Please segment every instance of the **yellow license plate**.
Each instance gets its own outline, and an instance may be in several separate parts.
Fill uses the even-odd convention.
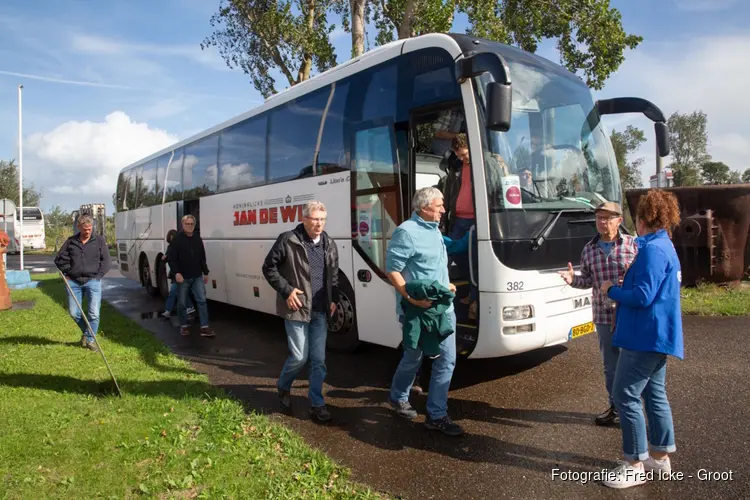
[[[573,327],[569,333],[569,340],[575,339],[575,338],[595,332],[595,326],[593,322],[590,322],[585,324]]]

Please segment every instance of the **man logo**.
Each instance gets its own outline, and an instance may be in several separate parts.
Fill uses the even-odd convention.
[[[591,306],[591,301],[589,296],[587,296],[583,298],[578,298],[574,299],[574,309],[578,309],[584,307]]]

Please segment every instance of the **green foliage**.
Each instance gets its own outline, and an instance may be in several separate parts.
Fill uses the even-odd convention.
[[[743,172],[741,177],[741,181],[745,183],[750,183],[750,167]]]
[[[19,173],[14,159],[8,161],[0,160],[0,199],[9,199],[19,206]],[[39,207],[42,196],[40,192],[35,190],[33,184],[24,183],[25,185],[23,192],[24,202],[24,206],[31,207]]]
[[[280,71],[290,86],[294,85],[309,78],[313,69],[323,71],[336,65],[336,57],[329,36],[336,26],[327,22],[327,15],[332,6],[332,0],[290,0],[268,1],[246,0],[222,0],[218,12],[213,15],[210,22],[215,31],[200,44],[202,49],[212,46],[216,47],[230,68],[239,68],[249,75],[255,88],[266,98],[276,93],[273,70]]]
[[[728,184],[730,179],[730,170],[728,166],[722,162],[709,161],[702,164],[701,167],[701,174],[705,184]]]
[[[642,144],[646,142],[644,131],[629,124],[623,132],[613,131],[610,138],[614,150],[623,190],[638,188],[642,186],[640,166],[641,167],[645,159],[641,157],[629,162],[628,157],[637,151]]]
[[[673,113],[668,120],[669,137],[673,162],[670,166],[673,170],[675,186],[695,186],[701,184],[700,171],[703,164],[711,160],[711,156],[707,152],[708,143],[707,130],[707,117],[705,113],[699,110],[688,114]]]
[[[609,75],[622,64],[626,49],[634,49],[642,41],[642,37],[624,32],[620,11],[609,6],[609,0],[431,0],[286,0],[271,2],[261,2],[250,0],[222,0],[218,11],[211,19],[211,25],[217,30],[201,44],[202,48],[215,45],[230,68],[239,68],[249,75],[256,89],[266,97],[276,92],[272,71],[280,71],[289,85],[294,85],[310,77],[312,69],[322,71],[335,65],[336,57],[328,37],[337,26],[328,22],[327,16],[330,12],[340,18],[343,29],[352,34],[352,57],[360,56],[366,49],[366,26],[375,26],[375,45],[382,45],[391,41],[429,33],[450,31],[457,13],[465,14],[469,21],[468,34],[518,46],[533,53],[543,39],[555,39],[561,55],[561,64],[574,72],[580,71],[591,88],[601,89]]]
[[[100,355],[79,346],[80,331],[67,313],[65,287],[54,275],[34,276],[42,282],[39,289],[12,292],[13,301],[36,300],[34,309],[2,312],[0,320],[0,498],[255,498],[366,499],[383,497],[348,479],[349,473],[320,452],[310,448],[299,436],[264,416],[245,412],[242,404],[208,383],[207,377],[194,371],[189,364],[173,355],[157,338],[103,302],[100,342],[124,395],[121,399],[114,394],[113,385]]]

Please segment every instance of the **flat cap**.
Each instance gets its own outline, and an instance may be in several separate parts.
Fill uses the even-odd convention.
[[[617,215],[622,216],[623,214],[621,207],[618,203],[609,201],[611,202],[605,202],[596,207],[595,211],[606,211]]]

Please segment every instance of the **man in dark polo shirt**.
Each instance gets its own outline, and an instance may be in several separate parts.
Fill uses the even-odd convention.
[[[338,256],[336,243],[323,231],[326,221],[326,208],[321,202],[311,201],[303,208],[303,222],[294,229],[281,234],[268,254],[263,265],[263,273],[267,281],[277,292],[277,314],[285,319],[289,356],[285,363],[277,384],[278,393],[282,409],[289,410],[291,406],[290,392],[293,381],[309,359],[310,363],[309,396],[312,417],[322,422],[331,420],[331,416],[325,406],[322,390],[323,382],[326,376],[325,353],[328,324],[328,318],[334,314],[338,297]]]
[[[72,292],[83,308],[83,298],[87,298],[88,302],[87,317],[94,335],[98,332],[102,291],[101,280],[111,267],[111,262],[108,248],[104,238],[93,233],[93,218],[88,215],[83,215],[78,220],[79,233],[68,238],[64,243],[55,258],[55,264],[64,275]],[[88,329],[76,302],[69,292],[69,312],[82,331],[81,345],[93,351],[97,350],[95,341]]]

